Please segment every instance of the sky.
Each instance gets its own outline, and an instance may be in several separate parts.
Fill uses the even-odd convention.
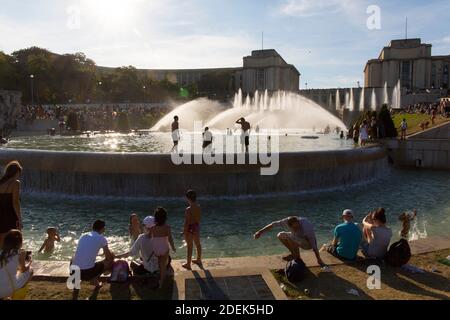
[[[264,48],[276,49],[288,63],[294,64],[301,74],[301,87],[318,88],[356,86],[357,82],[363,83],[363,72],[366,61],[377,57],[382,49],[393,39],[403,39],[405,35],[405,21],[408,16],[408,38],[421,38],[423,42],[433,44],[433,55],[450,55],[450,1],[384,0],[377,1],[355,0],[23,0],[0,0],[0,50],[7,53],[32,46],[42,47],[57,53],[69,53],[82,52],[101,66],[116,67],[130,65],[140,68],[204,68],[241,66],[243,57],[262,47],[262,32],[264,32]]]

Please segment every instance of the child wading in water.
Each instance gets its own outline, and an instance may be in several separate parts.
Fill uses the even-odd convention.
[[[55,241],[60,242],[60,236],[56,228],[50,227],[49,227],[46,232],[47,233],[47,237],[44,241],[44,242],[38,252],[40,253],[44,250],[44,253],[51,253],[54,251]]]
[[[196,200],[197,196],[195,191],[189,190],[186,194],[186,198],[188,202],[189,206],[185,209],[184,237],[187,244],[187,263],[183,264],[183,267],[189,270],[191,269],[191,262],[195,263],[201,267],[202,265],[201,257],[202,253],[202,249],[200,241],[200,231],[201,209]],[[193,245],[194,243],[196,247],[197,255],[197,259],[192,261]]]
[[[149,230],[152,236],[153,248],[155,254],[158,258],[160,274],[159,288],[162,288],[165,279],[167,267],[169,260],[169,253],[170,247],[175,254],[176,251],[170,226],[166,224],[167,218],[167,213],[164,208],[158,207],[155,211],[154,216],[155,224],[156,225]]]
[[[132,243],[134,243],[139,236],[141,233],[142,235],[142,228],[138,215],[133,213],[133,214],[130,215],[129,229],[129,233]]]

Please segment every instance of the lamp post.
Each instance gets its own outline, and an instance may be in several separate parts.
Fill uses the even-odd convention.
[[[34,106],[34,75],[32,74],[28,77],[30,77],[30,81],[31,97],[31,105]]]
[[[305,86],[305,90],[309,89],[308,88],[308,83],[306,81]]]
[[[143,101],[145,105],[146,102],[146,86],[144,85],[142,86],[143,92]]]
[[[101,91],[102,82],[103,81],[98,81],[98,85],[100,88]],[[100,102],[102,103],[103,102],[102,99],[102,92],[100,92]]]

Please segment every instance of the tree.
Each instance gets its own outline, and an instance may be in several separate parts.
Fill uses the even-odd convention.
[[[378,115],[378,122],[380,130],[380,134],[381,138],[393,138],[398,136],[398,133],[393,121],[390,113],[387,104],[383,104],[383,105]]]

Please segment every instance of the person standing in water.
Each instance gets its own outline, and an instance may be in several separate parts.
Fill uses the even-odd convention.
[[[245,120],[246,119],[242,117],[236,121],[236,123],[241,125],[242,132],[241,137],[241,144],[244,145],[245,145],[245,152],[248,153],[249,151],[249,140],[250,130],[251,128],[250,123]]]
[[[202,256],[202,249],[200,239],[200,232],[201,210],[200,206],[197,203],[197,196],[195,190],[190,190],[186,192],[186,198],[189,205],[185,211],[184,236],[185,240],[187,244],[187,263],[182,265],[185,269],[191,270],[191,261],[201,267],[202,265],[201,254]],[[196,260],[192,260],[193,244],[196,246],[197,256]]]
[[[173,146],[172,151],[177,150],[179,141],[180,140],[179,129],[179,120],[178,116],[174,116],[174,121],[172,122],[171,129],[172,134]]]

